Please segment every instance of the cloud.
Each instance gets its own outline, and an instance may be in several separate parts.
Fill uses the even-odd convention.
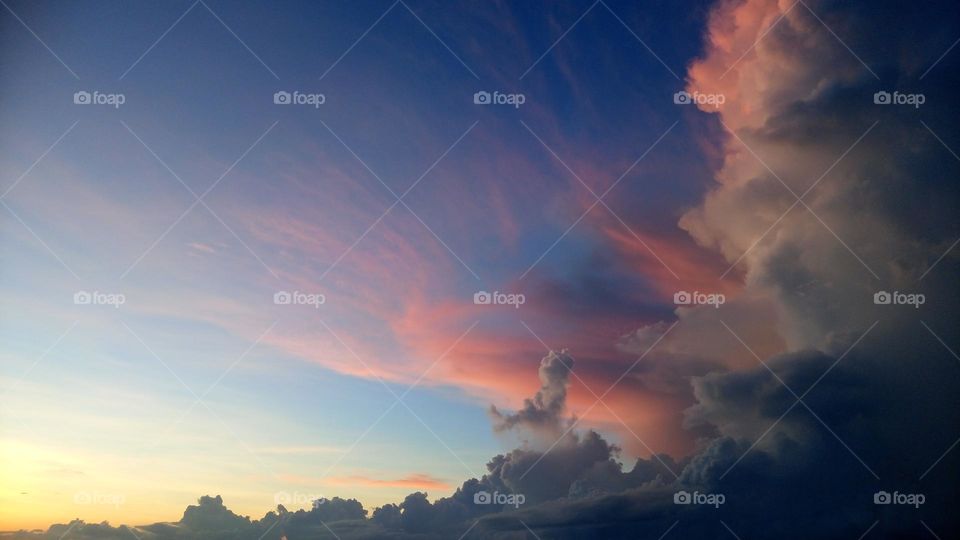
[[[921,317],[908,310],[878,311],[871,294],[879,289],[924,290],[941,298],[956,297],[956,258],[948,256],[921,284],[921,278],[956,237],[956,225],[947,221],[958,201],[946,178],[957,178],[957,168],[916,117],[872,104],[873,91],[885,84],[912,84],[941,53],[945,43],[926,39],[913,49],[902,36],[924,34],[939,9],[928,6],[910,12],[880,43],[869,29],[888,27],[896,12],[881,5],[869,11],[828,2],[743,2],[721,2],[711,17],[706,53],[690,68],[690,91],[726,93],[729,102],[718,113],[728,134],[718,187],[679,222],[701,245],[714,248],[742,269],[745,288],[723,309],[678,308],[679,327],[649,356],[637,378],[644,383],[673,388],[666,381],[692,380],[694,405],[686,411],[686,426],[704,435],[702,448],[683,463],[679,479],[669,488],[645,486],[581,498],[558,497],[537,506],[485,518],[477,528],[492,533],[523,533],[526,526],[554,538],[663,534],[676,522],[683,537],[708,538],[726,535],[719,518],[744,538],[860,537],[876,521],[876,533],[893,537],[925,534],[920,518],[942,536],[960,528],[950,509],[954,497],[949,479],[958,471],[957,458],[947,453],[957,433],[941,434],[941,428],[959,420],[949,398],[959,390],[955,371],[945,374],[952,355],[923,326],[931,321],[955,343],[956,305],[945,301]],[[718,510],[671,505],[671,491],[678,488],[726,493],[730,504]],[[927,505],[922,513],[873,505],[872,494],[880,490],[927,493]],[[638,354],[654,343],[667,324],[658,322],[623,339],[621,349]],[[896,54],[866,56],[882,79],[876,80],[830,30],[843,29],[842,38],[853,51],[901,50]],[[956,111],[955,101],[942,93],[956,83],[943,65],[941,79],[930,83],[930,92],[943,95],[941,111]],[[797,208],[790,190],[803,194],[825,170],[830,172]],[[939,130],[954,141],[956,129],[938,123]],[[903,210],[920,202],[930,205],[911,213]]]
[[[215,254],[218,252],[216,248],[208,244],[200,242],[191,242],[186,245],[196,252],[201,252],[207,254]]]
[[[427,474],[419,473],[395,479],[386,479],[372,478],[364,476],[330,477],[324,480],[325,482],[333,485],[340,485],[384,487],[397,487],[432,490],[446,490],[451,486],[444,480],[435,478]]]
[[[250,525],[250,520],[237,515],[225,507],[221,496],[218,495],[214,497],[206,496],[200,497],[197,505],[187,507],[179,523],[184,527],[194,532],[215,531],[221,533],[225,531],[238,530]]]
[[[567,388],[569,376],[574,362],[566,350],[558,352],[552,351],[542,359],[538,372],[541,386],[533,398],[524,400],[523,408],[512,414],[503,413],[493,406],[489,410],[494,422],[494,430],[498,432],[521,430],[539,437],[558,437],[565,431],[567,422],[563,416],[566,406]]]

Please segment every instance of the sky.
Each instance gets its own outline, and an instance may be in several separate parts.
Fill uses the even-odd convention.
[[[955,502],[957,351],[956,314],[958,133],[953,123],[960,24],[947,3],[916,6],[821,1],[585,2],[288,2],[4,2],[0,17],[0,290],[0,467],[0,530],[39,529],[73,520],[135,525],[175,521],[204,494],[198,510],[258,517],[278,507],[310,510],[316,498],[356,499],[368,510],[404,501],[396,524],[383,510],[374,525],[397,533],[450,533],[477,510],[451,510],[482,488],[524,494],[528,507],[483,515],[478,531],[562,538],[584,523],[600,524],[602,538],[641,518],[650,529],[708,538],[725,529],[751,532],[777,502],[768,535],[798,519],[794,500],[742,504],[722,521],[705,509],[667,506],[659,499],[683,489],[759,502],[785,490],[798,500],[826,490],[837,517],[809,525],[830,533],[950,534],[960,523],[940,511]],[[882,514],[871,498],[879,490],[926,495],[926,514]],[[609,505],[622,510],[607,523],[597,518]]]

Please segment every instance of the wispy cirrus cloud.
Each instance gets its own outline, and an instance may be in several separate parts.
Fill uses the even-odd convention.
[[[338,476],[326,478],[325,483],[332,485],[358,486],[380,488],[384,487],[393,488],[402,488],[414,490],[446,490],[451,486],[448,482],[425,473],[409,474],[405,477],[390,479],[386,479],[375,477],[360,476],[356,475],[352,476]]]

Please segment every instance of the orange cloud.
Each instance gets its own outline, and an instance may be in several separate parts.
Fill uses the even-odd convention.
[[[417,490],[447,490],[452,486],[445,481],[433,477],[427,474],[419,473],[408,475],[404,477],[395,479],[386,479],[372,478],[364,476],[355,476],[329,477],[324,482],[331,485],[354,487],[360,486],[365,487],[374,487],[403,488]]]

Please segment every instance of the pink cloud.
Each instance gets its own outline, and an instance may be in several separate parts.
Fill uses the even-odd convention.
[[[451,485],[445,481],[423,473],[415,473],[400,478],[390,479],[373,478],[366,476],[351,476],[329,477],[323,481],[327,484],[339,486],[382,488],[401,488],[415,490],[435,490],[444,491],[450,489]]]

